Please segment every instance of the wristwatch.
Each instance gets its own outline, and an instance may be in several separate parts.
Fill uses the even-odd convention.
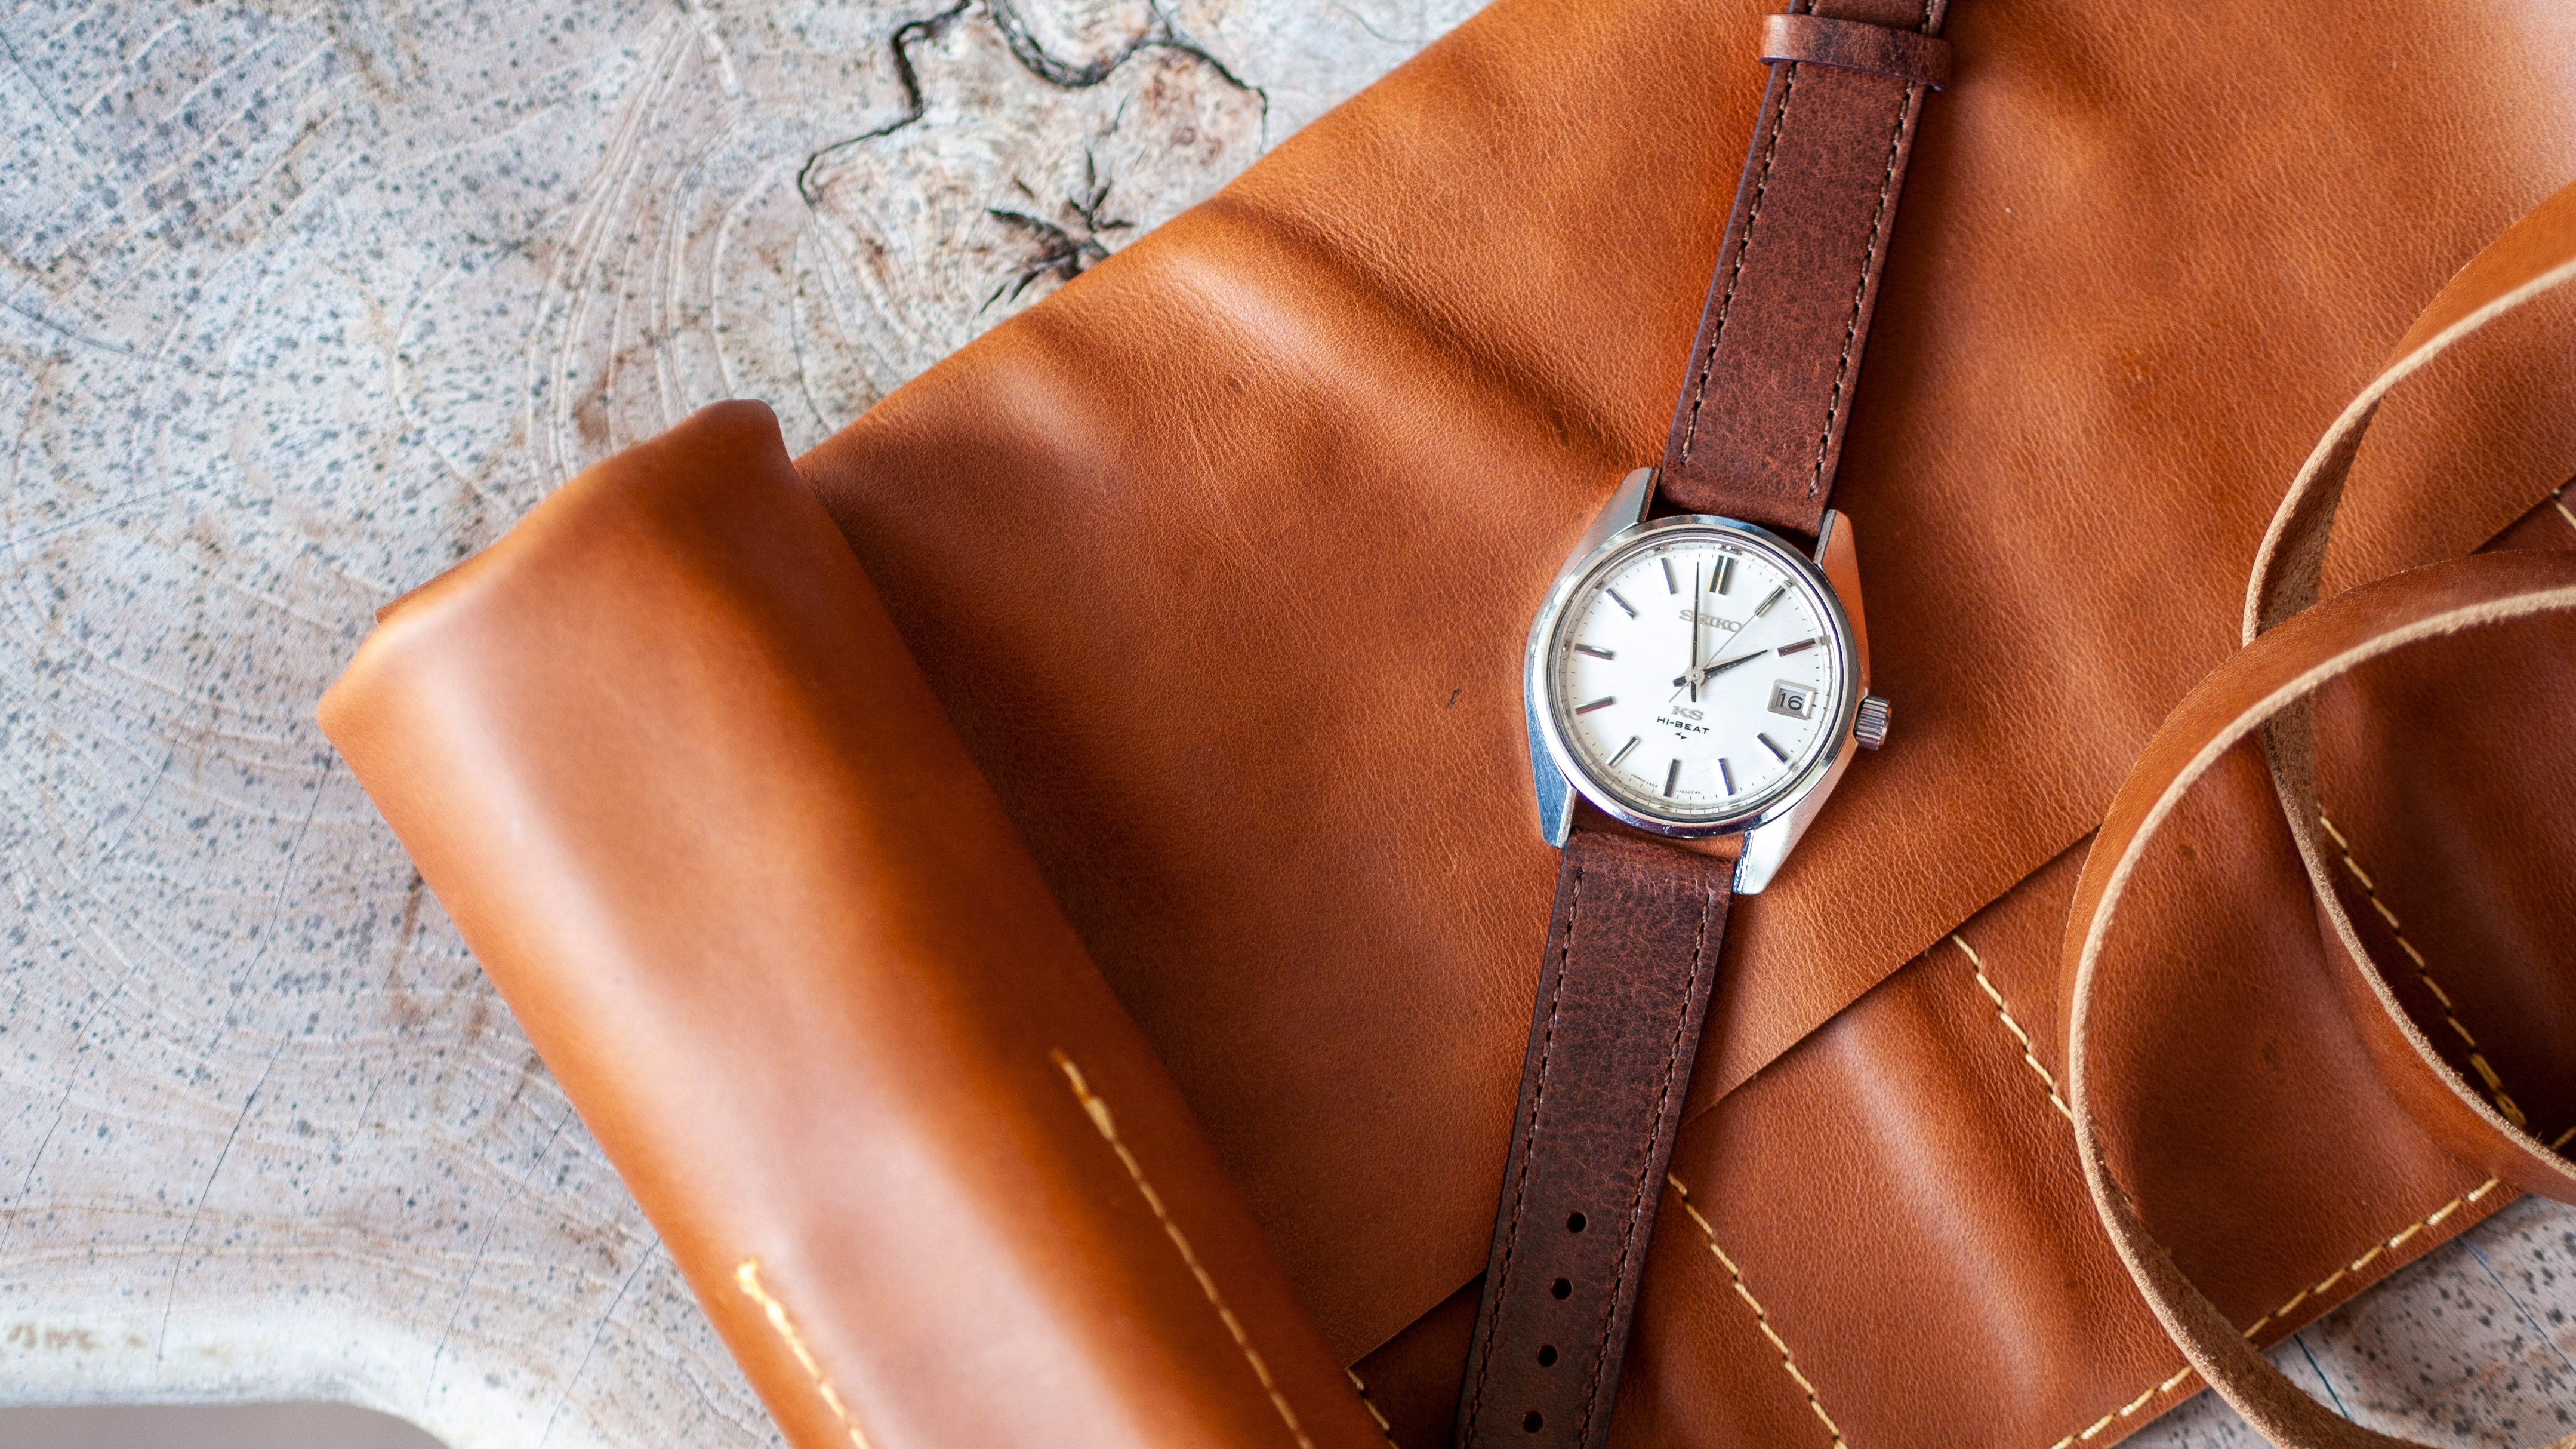
[[[1731,897],[1767,887],[1859,749],[1884,742],[1890,705],[1872,694],[1852,522],[1827,506],[1891,227],[1924,96],[1949,81],[1942,0],[1814,0],[1766,20],[1760,56],[1771,73],[1661,464],[1629,473],[1571,554],[1538,612],[1527,643],[1524,705],[1541,832],[1563,852],[1489,1262],[1452,1440],[1457,1446],[1600,1446],[1606,1438],[1636,1290],[1703,1025]]]

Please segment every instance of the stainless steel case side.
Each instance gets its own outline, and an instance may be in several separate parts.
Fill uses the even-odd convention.
[[[1858,748],[1852,734],[1860,702],[1869,693],[1870,673],[1865,622],[1852,528],[1845,517],[1829,509],[1821,520],[1815,559],[1837,606],[1842,609],[1852,640],[1852,676],[1828,768],[1798,797],[1786,813],[1748,831],[1739,857],[1734,886],[1736,894],[1757,894],[1766,888],[1832,793]]]
[[[1525,723],[1541,833],[1550,846],[1562,847],[1569,837],[1574,813],[1574,788],[1557,762],[1541,723],[1542,693],[1535,685],[1530,663],[1540,657],[1559,602],[1566,593],[1570,577],[1579,577],[1582,566],[1609,538],[1642,521],[1654,480],[1655,469],[1647,466],[1628,473],[1568,556],[1535,617],[1525,659],[1524,678]]]

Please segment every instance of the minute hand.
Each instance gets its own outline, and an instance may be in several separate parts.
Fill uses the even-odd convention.
[[[1767,648],[1753,651],[1697,669],[1674,681],[1678,685],[1687,684],[1696,689],[1711,677],[1772,652]]]

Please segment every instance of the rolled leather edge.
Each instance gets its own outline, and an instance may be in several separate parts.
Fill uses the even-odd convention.
[[[833,523],[794,469],[766,406],[723,403],[579,475],[490,549],[395,603],[320,705],[320,719],[632,1191],[790,1441],[806,1449],[948,1445],[1371,1445],[1383,1442],[1149,1047],[1090,962]]]

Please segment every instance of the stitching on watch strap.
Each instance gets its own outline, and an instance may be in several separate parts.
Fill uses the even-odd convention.
[[[1679,463],[1688,463],[1701,407],[1705,400],[1708,379],[1728,321],[1747,256],[1753,243],[1765,193],[1773,170],[1798,74],[1794,64],[1783,79],[1779,107],[1772,117],[1763,162],[1750,199],[1744,231],[1737,243],[1707,347],[1699,354],[1693,376],[1691,412],[1678,454]]]
[[[1887,221],[1909,130],[1919,110],[1920,82],[1908,85],[1900,97],[1897,117],[1868,242],[1864,251],[1838,367],[1816,453],[1806,497],[1814,498],[1823,486],[1828,458],[1832,454],[1836,421],[1845,399],[1863,315],[1875,278],[1877,256],[1886,234]]]
[[[1569,881],[1565,931],[1559,949],[1547,1023],[1541,1037],[1539,1062],[1528,1121],[1521,1147],[1520,1171],[1516,1175],[1510,1225],[1504,1237],[1503,1257],[1495,1286],[1494,1299],[1497,1305],[1507,1302],[1541,1115],[1552,1062],[1553,1039],[1563,997],[1563,987],[1579,917],[1580,893],[1585,870],[1577,865]],[[1479,1348],[1476,1378],[1466,1422],[1470,1431],[1479,1418],[1494,1346],[1490,1336]]]
[[[1587,1443],[1602,1384],[1608,1372],[1612,1331],[1620,1295],[1629,1278],[1639,1219],[1648,1201],[1646,1194],[1654,1155],[1650,1147],[1646,1165],[1641,1167],[1625,1222],[1619,1256],[1614,1267],[1602,1317],[1601,1336],[1594,1353],[1583,1418],[1576,1437],[1577,1443]],[[1672,1106],[1674,1079],[1680,1069],[1682,1040],[1688,1034],[1706,952],[1708,927],[1714,913],[1716,892],[1704,889],[1702,912],[1696,929],[1690,965],[1668,1046],[1668,1054],[1648,1139],[1650,1144],[1663,1141]]]

